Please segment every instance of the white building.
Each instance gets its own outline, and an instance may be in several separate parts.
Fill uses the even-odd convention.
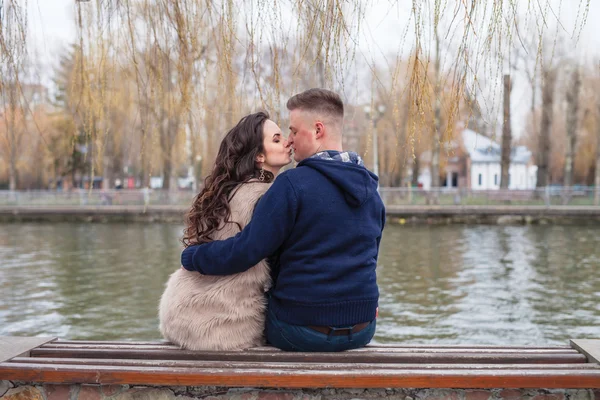
[[[501,146],[489,138],[468,129],[462,131],[462,138],[464,149],[468,153],[467,168],[467,184],[471,189],[478,190],[492,190],[500,188],[501,165]],[[518,146],[511,149],[511,153],[509,171],[509,189],[534,189],[536,185],[537,173],[537,166],[533,164],[533,160],[531,152],[524,146]]]

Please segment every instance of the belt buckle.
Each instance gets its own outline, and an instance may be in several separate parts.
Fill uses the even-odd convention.
[[[347,335],[351,335],[355,326],[356,325],[353,326],[336,328],[338,327],[329,327],[330,331],[329,331],[328,335],[337,336],[341,336],[345,334]],[[348,333],[343,333],[346,332]]]

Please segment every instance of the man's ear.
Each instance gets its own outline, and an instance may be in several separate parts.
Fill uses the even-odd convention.
[[[316,134],[316,138],[319,139],[323,138],[324,132],[324,125],[322,122],[318,121],[315,124]]]

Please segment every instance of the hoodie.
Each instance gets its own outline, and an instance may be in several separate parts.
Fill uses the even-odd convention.
[[[385,209],[377,191],[377,177],[360,164],[316,158],[308,158],[299,163],[297,167],[280,174],[256,206],[252,220],[240,233],[229,239],[188,247],[182,254],[182,265],[186,269],[208,275],[228,275],[243,272],[267,257],[277,254],[274,273],[275,281],[270,293],[269,306],[280,320],[294,325],[347,326],[375,319],[379,295],[376,279],[376,268],[379,246],[385,221]]]

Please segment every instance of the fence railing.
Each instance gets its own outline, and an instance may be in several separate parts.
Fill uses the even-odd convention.
[[[190,205],[196,193],[189,191],[177,191],[173,192],[149,189],[127,190],[74,189],[69,191],[0,191],[0,206],[105,206],[109,205],[132,206],[167,205]]]
[[[516,206],[552,206],[557,205],[580,206],[597,206],[600,195],[600,188],[586,187],[550,187],[527,190],[477,190],[462,188],[435,188],[427,190],[416,188],[380,188],[380,194],[385,205],[409,206],[414,205],[488,205],[505,206],[509,205]]]
[[[378,188],[385,206],[466,205],[500,205],[523,206],[527,205],[548,206],[556,205],[579,206],[597,206],[600,198],[600,188],[588,187],[550,187],[531,190],[477,190],[461,188],[435,188],[431,189],[386,187]],[[146,189],[132,190],[93,190],[78,189],[69,191],[0,191],[0,206],[105,206],[109,205],[132,206],[190,206],[196,193],[189,191],[167,191]]]

